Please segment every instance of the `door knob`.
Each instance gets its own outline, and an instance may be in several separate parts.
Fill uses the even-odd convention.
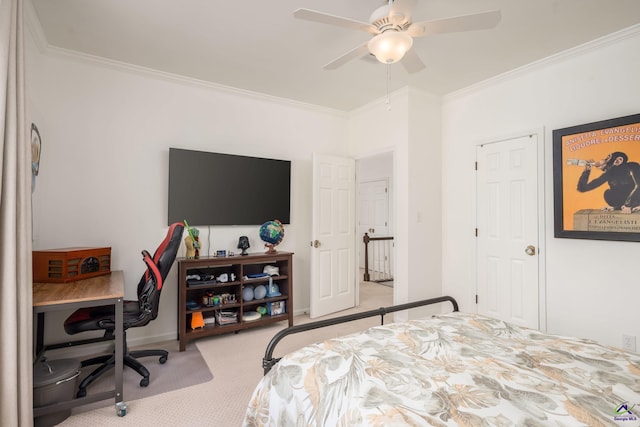
[[[315,241],[310,242],[310,246],[315,247],[313,248],[318,248],[320,246],[320,242],[317,240],[313,240]]]
[[[525,253],[530,256],[534,256],[536,254],[536,250],[534,246],[533,245],[529,245],[525,250]]]

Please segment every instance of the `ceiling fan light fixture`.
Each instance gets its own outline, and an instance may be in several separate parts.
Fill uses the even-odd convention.
[[[394,30],[388,30],[372,38],[368,43],[369,50],[381,63],[390,64],[396,62],[402,59],[404,55],[412,46],[413,40],[407,33]]]

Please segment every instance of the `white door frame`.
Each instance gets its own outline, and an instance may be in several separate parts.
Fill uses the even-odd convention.
[[[548,193],[545,184],[545,164],[548,164],[545,154],[545,130],[543,126],[526,131],[517,132],[493,138],[489,138],[480,142],[476,143],[476,153],[479,146],[511,139],[533,135],[537,135],[537,154],[538,202],[538,276],[539,291],[538,308],[539,329],[545,333],[547,329],[546,306],[546,226],[545,195]],[[478,258],[477,245],[474,245],[474,258],[476,262],[474,275],[475,279],[474,293],[478,288],[477,266]],[[476,175],[476,190],[474,194],[474,203],[475,217],[477,222],[477,200],[478,196],[477,185],[477,173]],[[477,303],[475,307],[476,313],[478,309]]]

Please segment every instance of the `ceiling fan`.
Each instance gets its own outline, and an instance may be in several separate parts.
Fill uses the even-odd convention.
[[[424,69],[425,65],[417,54],[411,49],[413,38],[443,33],[487,29],[495,27],[501,19],[501,13],[497,10],[428,21],[412,22],[412,14],[415,4],[415,0],[389,0],[388,3],[376,9],[371,15],[368,23],[363,22],[308,9],[301,8],[294,11],[294,18],[317,22],[370,33],[374,36],[367,42],[349,51],[322,67],[329,70],[336,69],[351,60],[370,54],[374,55],[378,61],[388,64],[400,61],[409,73],[414,73]]]

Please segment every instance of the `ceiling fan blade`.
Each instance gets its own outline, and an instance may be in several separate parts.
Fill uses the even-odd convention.
[[[415,73],[422,70],[422,69],[427,68],[423,62],[413,49],[409,49],[411,50],[407,51],[401,61],[400,61],[408,73]]]
[[[323,69],[329,70],[333,70],[339,67],[352,60],[363,56],[369,54],[368,43],[367,42],[347,52],[324,66]]]
[[[368,32],[372,34],[377,34],[378,32],[377,28],[367,23],[362,22],[338,16],[328,14],[308,9],[301,8],[294,11],[294,17],[298,19],[302,19],[315,22],[337,26],[345,28]]]
[[[402,17],[402,19],[397,19],[399,20],[398,24],[402,22],[403,19],[410,20],[414,9],[416,1],[414,0],[394,0],[391,7],[389,16],[390,15],[392,22],[395,15],[399,18]]]
[[[480,13],[422,22],[414,23],[407,30],[412,37],[419,37],[434,34],[457,32],[486,29],[495,27],[501,19],[501,12],[497,10]]]

